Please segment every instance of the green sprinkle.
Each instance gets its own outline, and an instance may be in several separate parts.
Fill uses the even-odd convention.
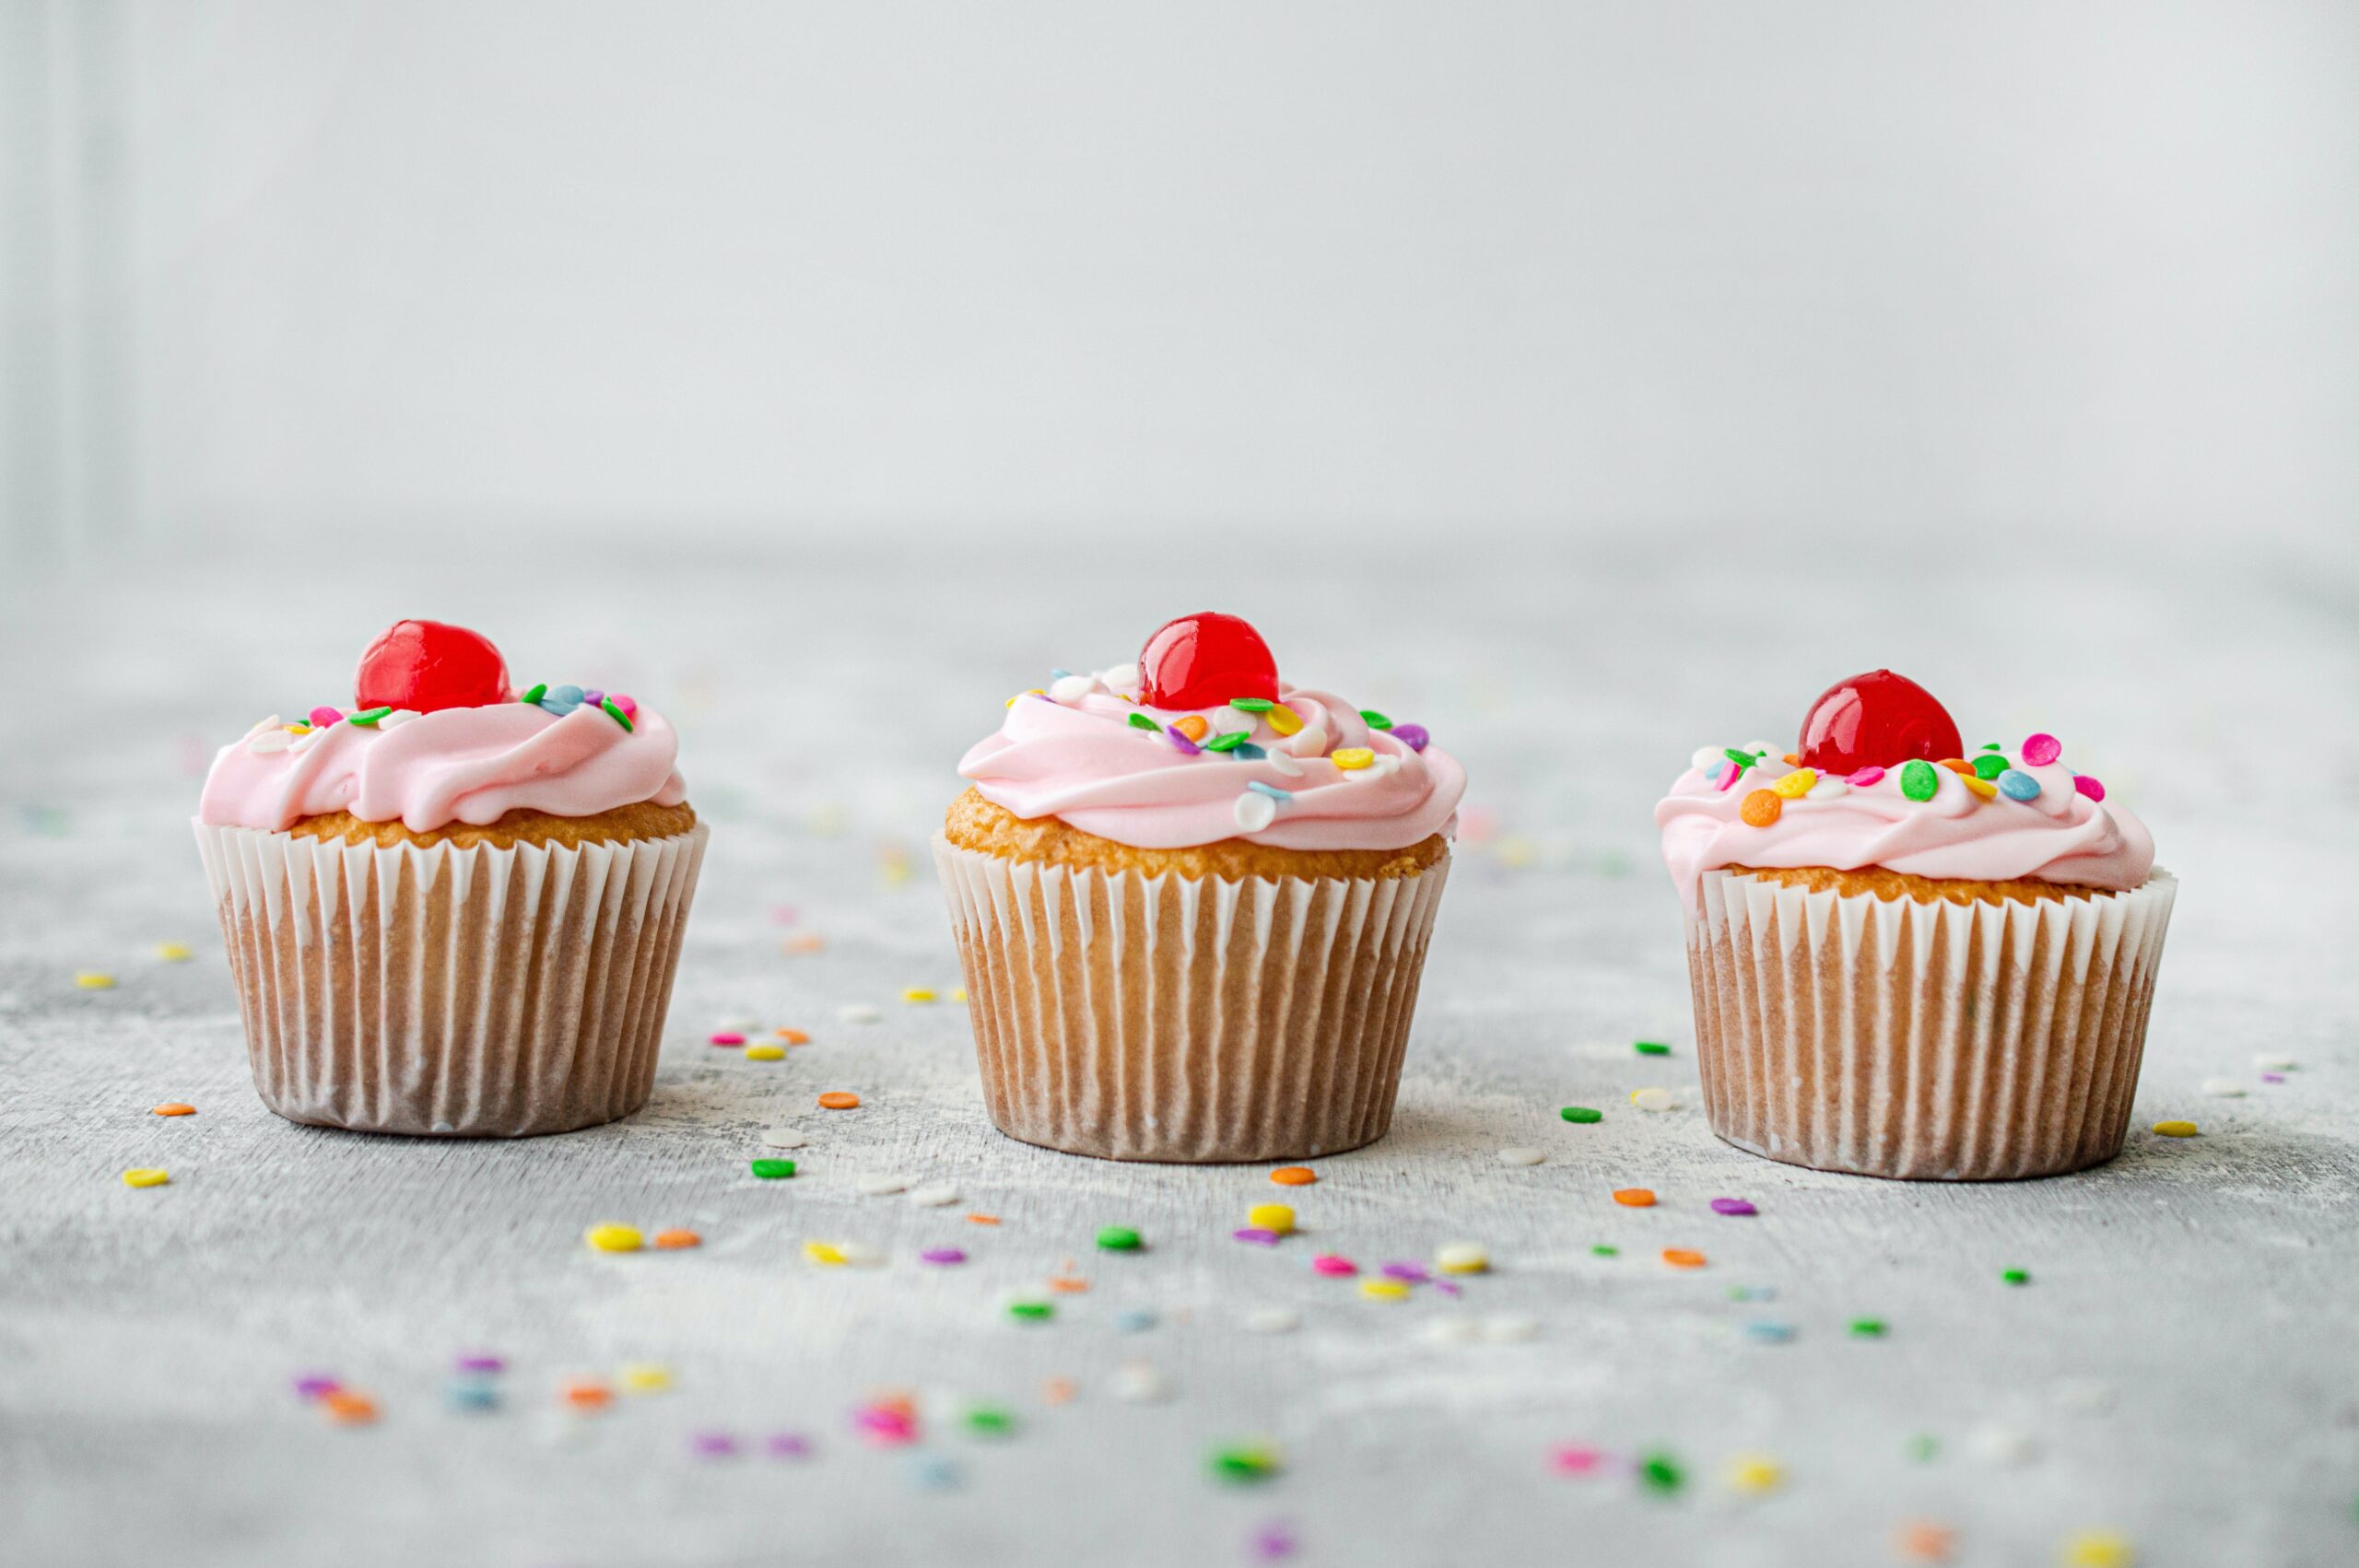
[[[1755,766],[1758,760],[1758,755],[1735,748],[1727,748],[1724,752],[1725,756],[1738,765],[1740,770]]]
[[[1360,716],[1370,728],[1379,731],[1390,731],[1393,726],[1393,721],[1382,713],[1373,710],[1360,710]]]
[[[1216,735],[1203,743],[1203,750],[1214,752],[1230,752],[1245,743],[1246,731],[1229,731]]]
[[[1008,1308],[1010,1316],[1019,1321],[1035,1322],[1044,1322],[1052,1318],[1055,1310],[1050,1303],[1036,1301],[1021,1301],[1011,1304]]]
[[[1994,780],[2013,765],[2003,755],[1984,755],[1977,757],[1973,764],[1976,775],[1986,781]]]
[[[1158,726],[1155,720],[1149,718],[1145,714],[1134,711],[1128,715],[1128,721],[1131,726],[1151,731],[1158,731]]]
[[[1979,749],[1985,752],[1998,752],[2003,749],[2000,743],[1987,743]]]
[[[1123,1226],[1106,1226],[1098,1232],[1096,1239],[1098,1248],[1112,1251],[1133,1251],[1140,1249],[1143,1241],[1135,1229]]]
[[[1592,1124],[1602,1121],[1602,1112],[1591,1107],[1578,1106],[1568,1106],[1561,1108],[1559,1115],[1565,1121],[1579,1124]]]
[[[1591,1251],[1593,1255],[1603,1258],[1614,1258],[1619,1255],[1619,1247],[1609,1244],[1597,1244],[1592,1246]]]
[[[1634,1042],[1634,1050],[1640,1055],[1657,1057],[1663,1057],[1670,1055],[1670,1047],[1667,1043],[1645,1040]]]
[[[534,685],[521,698],[521,702],[526,705],[537,705],[546,696],[547,689],[546,683]]]
[[[756,1158],[749,1163],[752,1176],[764,1179],[780,1179],[792,1177],[795,1175],[796,1167],[794,1161],[780,1158]]]
[[[1939,770],[1928,762],[1919,759],[1907,762],[1900,771],[1900,787],[1905,797],[1912,801],[1922,802],[1932,800],[1939,788]]]
[[[348,722],[358,727],[374,727],[393,710],[390,706],[383,706],[349,715]]]
[[[1939,1445],[1937,1439],[1930,1434],[1916,1434],[1909,1439],[1906,1450],[1909,1457],[1919,1463],[1930,1463],[1938,1456]]]
[[[1848,1329],[1854,1337],[1868,1338],[1882,1338],[1887,1331],[1887,1325],[1881,1319],[1862,1317],[1851,1320]]]
[[[1255,1482],[1270,1479],[1280,1468],[1278,1457],[1272,1450],[1256,1445],[1226,1445],[1215,1450],[1210,1457],[1210,1469],[1219,1479],[1238,1482]]]
[[[966,1423],[972,1433],[984,1436],[1002,1436],[1009,1434],[1015,1429],[1015,1418],[1012,1412],[1003,1408],[993,1406],[975,1406],[966,1412]]]
[[[1275,706],[1272,699],[1254,697],[1229,698],[1228,706],[1242,711],[1256,713],[1267,712]]]
[[[2030,1277],[2027,1270],[2016,1268],[2002,1270],[2001,1276],[2002,1281],[2010,1285],[2023,1285],[2028,1283]]]
[[[1650,1490],[1665,1493],[1676,1492],[1684,1483],[1684,1471],[1669,1454],[1656,1452],[1643,1457],[1638,1469],[1638,1476],[1644,1485]]]
[[[610,697],[602,699],[601,708],[628,731],[632,731],[635,728],[632,721]]]

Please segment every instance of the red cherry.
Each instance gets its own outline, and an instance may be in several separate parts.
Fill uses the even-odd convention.
[[[1174,618],[1151,636],[1139,657],[1143,700],[1147,706],[1168,709],[1212,708],[1239,696],[1275,700],[1279,694],[1275,661],[1261,635],[1242,617],[1208,612]]]
[[[355,700],[359,710],[388,707],[422,712],[497,704],[513,699],[507,669],[499,650],[488,638],[465,628],[432,621],[404,619],[379,635],[363,655],[356,675]]]
[[[1949,714],[1929,692],[1904,676],[1881,669],[1839,681],[1819,696],[1804,720],[1799,745],[1802,766],[1824,773],[1848,774],[1869,766],[1891,767],[1910,760],[1940,761],[1963,755],[1959,731]]]

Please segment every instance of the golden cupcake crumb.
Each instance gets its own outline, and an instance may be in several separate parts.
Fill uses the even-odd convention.
[[[957,847],[1013,860],[1041,862],[1113,872],[1132,871],[1149,877],[1173,873],[1189,879],[1320,878],[1388,880],[1416,875],[1447,858],[1449,842],[1438,833],[1405,848],[1382,850],[1308,850],[1275,848],[1233,839],[1203,846],[1165,849],[1135,848],[1085,832],[1054,818],[1021,819],[969,788],[950,805],[945,822],[945,835]]]
[[[527,810],[511,810],[489,825],[475,825],[455,823],[424,833],[413,832],[399,821],[368,822],[340,812],[302,818],[286,829],[290,835],[387,848],[405,843],[424,847],[445,843],[464,848],[486,845],[502,848],[519,846],[564,847],[658,839],[686,833],[696,825],[696,813],[686,802],[670,806],[644,802],[586,816],[568,817]]]
[[[1947,902],[1954,904],[2014,902],[2028,904],[2108,895],[2111,891],[2089,886],[2022,880],[1986,882],[1963,879],[1931,879],[1878,867],[1847,871],[1823,867],[1763,869],[1731,864],[1725,869],[1729,873],[1813,891],[1831,891],[1843,895],[1868,893],[1886,902],[1905,897],[1920,903]]]

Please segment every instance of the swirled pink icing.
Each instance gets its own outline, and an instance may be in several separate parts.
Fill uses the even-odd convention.
[[[1906,797],[1897,767],[1861,786],[1832,776],[1818,777],[1807,793],[1781,800],[1778,818],[1766,826],[1752,826],[1740,816],[1744,796],[1798,770],[1772,755],[1724,789],[1725,761],[1689,768],[1655,809],[1664,857],[1684,900],[1693,909],[1703,872],[1734,864],[1760,868],[1884,869],[1929,878],[1984,881],[2028,880],[2127,891],[2143,884],[2152,870],[2155,850],[2147,826],[2125,808],[2079,791],[2072,768],[2057,764],[2015,766],[2041,786],[2035,799],[1981,798],[1954,771],[1935,766],[1936,790],[1922,802]]]
[[[685,784],[675,768],[676,735],[662,717],[641,707],[628,731],[599,708],[585,706],[561,717],[522,702],[389,717],[377,728],[337,722],[297,737],[281,749],[256,750],[256,739],[269,740],[276,727],[267,723],[217,753],[204,786],[198,817],[205,824],[278,831],[305,817],[344,811],[368,822],[399,821],[415,832],[428,832],[454,823],[483,826],[519,808],[579,818],[647,801],[670,806],[686,799]]]
[[[1421,750],[1393,731],[1373,729],[1354,708],[1330,693],[1280,684],[1281,702],[1302,724],[1293,734],[1282,733],[1270,716],[1226,708],[1168,711],[1139,705],[1137,672],[1133,666],[1096,676],[1064,676],[1047,693],[1028,693],[1013,702],[999,731],[970,748],[957,768],[985,798],[1024,820],[1053,817],[1083,831],[1139,848],[1180,848],[1234,839],[1293,849],[1397,849],[1452,830],[1466,778],[1458,761],[1428,743]],[[1191,712],[1206,723],[1206,738],[1239,731],[1263,756],[1193,749],[1170,732]],[[1334,759],[1339,751],[1356,762],[1359,750],[1372,754],[1367,766],[1344,767]],[[1248,787],[1252,783],[1284,794],[1282,801]],[[1133,724],[1132,715],[1144,715],[1155,728]]]

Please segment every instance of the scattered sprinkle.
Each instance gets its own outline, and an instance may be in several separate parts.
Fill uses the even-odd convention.
[[[658,1249],[679,1250],[700,1246],[702,1238],[698,1232],[683,1228],[674,1228],[658,1232],[651,1244]]]
[[[945,1184],[933,1184],[913,1188],[910,1195],[911,1202],[927,1207],[946,1207],[959,1200],[960,1194],[955,1187]]]
[[[1486,1250],[1480,1243],[1458,1242],[1445,1245],[1437,1250],[1435,1266],[1441,1273],[1456,1275],[1485,1272],[1490,1268]]]
[[[623,1366],[617,1374],[617,1380],[627,1391],[637,1393],[651,1393],[668,1390],[673,1386],[674,1375],[670,1368],[659,1363],[633,1363]]]
[[[1357,1273],[1357,1267],[1352,1260],[1339,1255],[1322,1254],[1312,1258],[1311,1266],[1314,1271],[1324,1276],[1334,1277],[1348,1277]]]
[[[1339,769],[1346,771],[1357,771],[1370,767],[1376,759],[1372,749],[1361,747],[1337,748],[1331,755],[1331,759]]]
[[[1727,1481],[1731,1489],[1747,1493],[1759,1493],[1776,1490],[1784,1480],[1784,1469],[1773,1457],[1758,1455],[1742,1455],[1732,1459],[1728,1466]]]
[[[1007,1309],[1010,1317],[1019,1322],[1035,1323],[1049,1321],[1054,1316],[1054,1305],[1046,1301],[1023,1300],[1010,1303]]]
[[[165,942],[157,944],[153,952],[157,959],[163,962],[186,962],[194,955],[190,945],[177,942]]]
[[[2222,1077],[2205,1079],[2200,1086],[2201,1092],[2209,1096],[2227,1098],[2243,1097],[2247,1092],[2243,1085],[2236,1080]]]
[[[1756,1215],[1758,1209],[1751,1202],[1742,1199],[1720,1197],[1710,1200],[1709,1207],[1713,1212],[1729,1217],[1742,1217]]]
[[[133,1167],[121,1172],[121,1179],[124,1185],[136,1188],[151,1188],[167,1184],[170,1179],[167,1170],[159,1167]]]
[[[1387,1279],[1372,1278],[1362,1281],[1360,1287],[1361,1293],[1369,1300],[1398,1301],[1406,1299],[1410,1293],[1410,1286],[1400,1281]]]
[[[1274,1169],[1270,1174],[1270,1178],[1273,1183],[1283,1186],[1304,1186],[1315,1183],[1318,1178],[1314,1171],[1309,1168],[1301,1166],[1286,1166]]]
[[[1630,1096],[1630,1102],[1643,1111],[1661,1112],[1675,1108],[1676,1099],[1669,1089],[1659,1087],[1645,1087],[1633,1092]]]
[[[908,1188],[907,1178],[897,1175],[876,1173],[863,1175],[856,1178],[855,1190],[863,1196],[888,1196],[899,1194]]]
[[[1784,1344],[1791,1341],[1795,1336],[1795,1328],[1791,1324],[1774,1320],[1754,1320],[1745,1324],[1744,1330],[1747,1338],[1756,1342],[1770,1344]]]
[[[786,1052],[785,1047],[775,1044],[758,1044],[745,1047],[743,1059],[754,1061],[774,1061],[785,1059]]]
[[[1142,1239],[1138,1231],[1127,1226],[1113,1225],[1101,1228],[1097,1234],[1096,1244],[1101,1249],[1111,1251],[1136,1251],[1142,1248]]]
[[[1650,1189],[1633,1188],[1614,1190],[1612,1194],[1614,1201],[1620,1205],[1636,1208],[1653,1207],[1657,1201],[1656,1195]]]
[[[117,984],[114,977],[108,973],[94,971],[78,971],[74,977],[77,988],[90,990],[111,989]]]
[[[640,1249],[642,1244],[642,1235],[636,1228],[617,1223],[602,1223],[590,1227],[585,1233],[585,1241],[594,1249],[608,1252],[632,1252]]]
[[[928,988],[906,988],[900,995],[904,1003],[914,1005],[934,1003],[938,999],[936,993]]]
[[[1273,1203],[1257,1204],[1250,1209],[1247,1217],[1249,1226],[1278,1235],[1287,1234],[1295,1230],[1296,1217],[1294,1211],[1287,1205]]]
[[[1248,1226],[1239,1228],[1232,1232],[1232,1239],[1253,1245],[1274,1246],[1279,1238],[1279,1233],[1262,1227]]]
[[[781,1158],[755,1158],[750,1163],[751,1174],[757,1178],[768,1180],[790,1178],[796,1175],[796,1164],[792,1160]]]
[[[760,1135],[760,1140],[766,1146],[781,1149],[794,1149],[804,1147],[807,1141],[806,1137],[796,1129],[785,1127],[777,1127],[766,1129]]]
[[[1669,1055],[1671,1047],[1667,1043],[1649,1040],[1635,1041],[1633,1047],[1635,1053],[1642,1056],[1663,1057]]]
[[[931,1265],[945,1266],[962,1264],[967,1260],[967,1255],[961,1248],[944,1246],[924,1249],[920,1254],[921,1260]]]
[[[1213,1473],[1221,1480],[1236,1482],[1256,1482],[1271,1479],[1282,1469],[1282,1460],[1275,1447],[1266,1444],[1226,1445],[1214,1450],[1209,1461]]]
[[[1747,793],[1741,802],[1739,815],[1744,824],[1758,828],[1767,828],[1778,820],[1783,809],[1783,799],[1771,790],[1756,789]]]
[[[2173,1138],[2189,1138],[2198,1136],[2199,1129],[2196,1123],[2189,1120],[2168,1119],[2153,1124],[2152,1131],[2156,1135]]]
[[[853,1003],[839,1007],[837,1011],[837,1017],[840,1023],[858,1024],[871,1024],[879,1022],[882,1016],[881,1011],[872,1004]]]
[[[1912,1521],[1901,1527],[1895,1539],[1894,1547],[1896,1554],[1906,1561],[1931,1562],[1946,1562],[1951,1559],[1955,1544],[1955,1531],[1948,1526],[1927,1521]]]
[[[713,1033],[709,1038],[709,1043],[714,1047],[743,1047],[745,1043],[745,1036],[733,1030]]]
[[[165,1102],[152,1107],[151,1114],[161,1117],[175,1117],[195,1114],[195,1107],[188,1104],[178,1102]]]
[[[1267,1306],[1254,1309],[1245,1316],[1245,1327],[1251,1331],[1265,1334],[1276,1334],[1291,1332],[1301,1325],[1301,1314],[1294,1308],[1280,1306]]]
[[[2028,1271],[2018,1268],[2009,1268],[2001,1270],[2001,1277],[2003,1282],[2012,1286],[2018,1286],[2027,1284],[2030,1279]]]
[[[817,1105],[822,1108],[833,1110],[843,1110],[860,1107],[861,1100],[857,1094],[840,1091],[825,1092],[817,1097]]]
[[[1648,1490],[1667,1493],[1678,1491],[1684,1482],[1684,1471],[1670,1455],[1659,1452],[1643,1456],[1637,1467],[1637,1477]]]
[[[1544,1151],[1535,1147],[1516,1146],[1500,1149],[1496,1156],[1502,1165],[1521,1167],[1535,1166],[1543,1163],[1545,1158]]]
[[[1848,1326],[1848,1331],[1852,1336],[1861,1338],[1882,1338],[1888,1332],[1888,1326],[1881,1319],[1863,1317],[1851,1320]]]
[[[1660,1254],[1664,1263],[1672,1267],[1686,1269],[1705,1268],[1707,1261],[1705,1255],[1699,1251],[1684,1248],[1666,1248]]]
[[[1602,1112],[1591,1107],[1578,1106],[1568,1106],[1561,1108],[1560,1117],[1567,1122],[1578,1124],[1593,1124],[1602,1121]]]
[[[335,1423],[346,1425],[361,1425],[374,1422],[380,1412],[376,1402],[366,1395],[354,1391],[338,1388],[323,1393],[318,1401],[320,1407]]]

